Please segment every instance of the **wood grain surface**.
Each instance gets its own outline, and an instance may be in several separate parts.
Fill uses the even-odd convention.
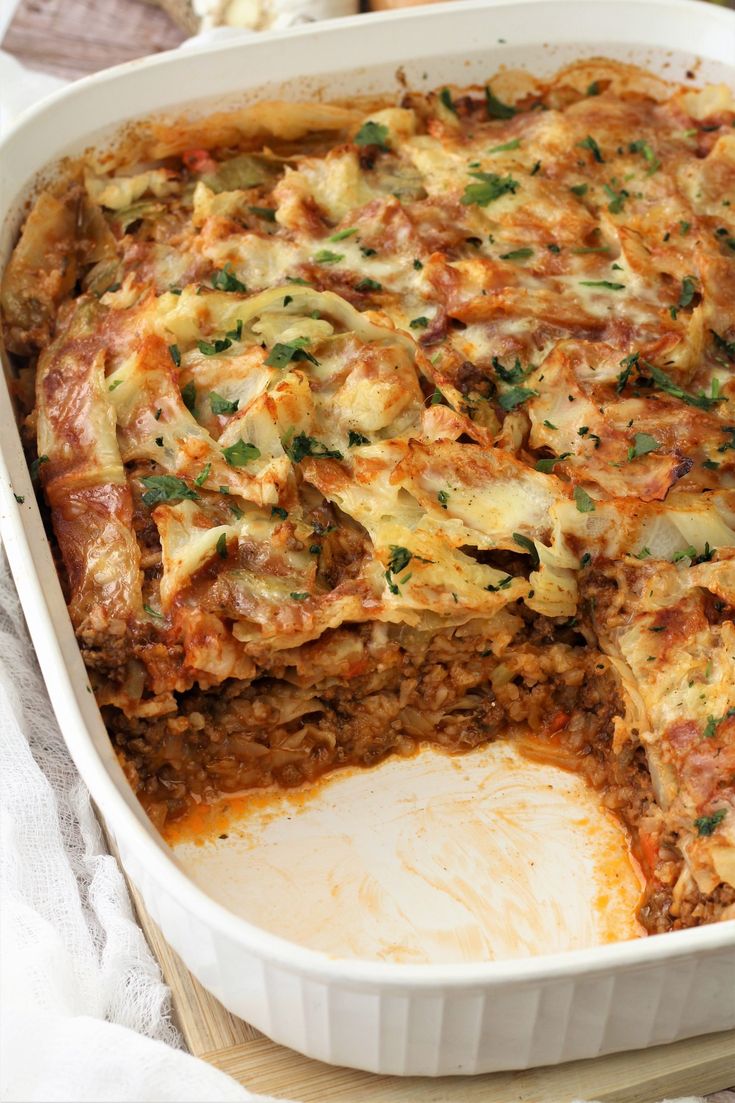
[[[571,1103],[575,1100],[595,1100],[599,1103],[656,1103],[667,1098],[706,1094],[724,1090],[733,1083],[735,1072],[735,1030],[643,1050],[532,1070],[467,1077],[426,1078],[385,1076],[327,1065],[275,1044],[251,1026],[231,1014],[199,984],[170,947],[148,913],[134,886],[128,882],[138,917],[171,991],[175,1019],[190,1051],[235,1078],[252,1091],[306,1103]]]
[[[1,46],[29,67],[67,78],[82,76],[107,67],[178,46],[186,36],[162,10],[140,0],[21,0]]]

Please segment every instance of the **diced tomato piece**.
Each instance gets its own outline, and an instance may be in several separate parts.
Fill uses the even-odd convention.
[[[217,164],[206,149],[193,149],[185,151],[182,155],[182,161],[185,167],[193,172],[199,173],[216,171]]]

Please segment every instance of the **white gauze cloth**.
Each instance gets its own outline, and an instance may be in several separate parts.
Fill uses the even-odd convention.
[[[4,555],[0,553],[0,1094],[5,1101],[120,1101],[126,1103],[161,1101],[240,1101],[258,1099],[225,1074],[185,1053],[170,1017],[170,996],[131,909],[125,882],[114,858],[108,854],[86,790],[65,747],[30,643]]]

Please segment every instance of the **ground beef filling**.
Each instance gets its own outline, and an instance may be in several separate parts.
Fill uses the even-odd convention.
[[[249,683],[233,680],[206,692],[196,688],[178,696],[176,715],[153,719],[128,718],[116,708],[104,708],[106,723],[130,781],[150,816],[159,827],[185,816],[193,804],[213,802],[223,795],[274,784],[287,788],[311,782],[330,770],[346,765],[373,766],[390,754],[410,755],[427,742],[458,753],[499,738],[516,738],[527,752],[575,770],[603,794],[603,802],[628,828],[634,841],[640,824],[658,814],[642,747],[629,744],[619,753],[612,753],[613,720],[622,710],[616,678],[607,659],[580,635],[538,617],[530,619],[508,652],[497,658],[490,641],[446,629],[421,642],[394,640],[367,672],[351,677],[321,677],[314,685],[283,668],[267,671]],[[724,885],[713,894],[685,900],[676,916],[671,915],[672,890],[683,862],[673,839],[655,870],[647,870],[648,884],[638,917],[650,933],[698,924],[714,918],[735,894]]]

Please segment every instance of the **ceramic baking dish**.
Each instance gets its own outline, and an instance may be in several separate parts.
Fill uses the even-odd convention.
[[[735,1026],[735,921],[594,948],[516,960],[459,964],[400,964],[334,958],[289,942],[236,916],[197,887],[150,825],[122,775],[87,683],[22,452],[7,387],[0,383],[0,528],[54,707],[73,757],[117,843],[125,867],[163,933],[198,979],[230,1009],[277,1041],[324,1061],[383,1073],[439,1075],[529,1067],[652,1045]],[[127,119],[188,109],[203,113],[263,97],[333,96],[398,89],[400,80],[419,87],[484,79],[505,64],[548,74],[575,58],[602,54],[641,64],[675,80],[735,80],[735,13],[693,0],[517,0],[513,3],[466,2],[351,19],[146,59],[80,81],[25,115],[0,147],[1,266],[8,258],[34,178],[58,158],[110,139]]]

